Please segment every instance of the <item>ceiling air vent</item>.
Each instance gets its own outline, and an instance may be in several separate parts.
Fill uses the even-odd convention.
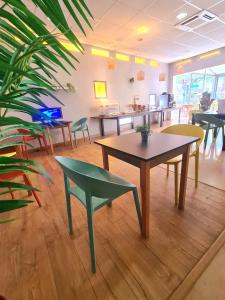
[[[219,18],[215,15],[205,10],[203,10],[197,14],[190,17],[175,25],[175,28],[182,30],[187,32],[192,31],[197,28],[201,27]]]

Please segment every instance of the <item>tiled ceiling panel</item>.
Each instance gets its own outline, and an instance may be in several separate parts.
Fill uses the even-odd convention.
[[[87,38],[79,34],[79,30],[69,17],[69,23],[71,27],[81,39],[82,42],[88,44],[96,46],[101,46],[110,49],[141,56],[151,59],[159,59],[166,62],[170,62],[182,59],[224,46],[225,46],[225,1],[219,0],[85,0],[96,20],[92,21],[94,32],[86,27],[87,33]],[[194,28],[192,32],[185,32],[173,26],[180,22],[177,17],[180,13],[185,13],[186,17],[182,21],[191,16],[199,13],[203,8],[219,16],[219,19],[210,23],[204,23],[202,27]],[[30,10],[34,11],[34,8],[30,0],[25,0],[29,6]],[[44,21],[47,21],[47,26],[52,30],[50,23],[45,18]],[[35,10],[35,14],[42,16],[42,14]]]

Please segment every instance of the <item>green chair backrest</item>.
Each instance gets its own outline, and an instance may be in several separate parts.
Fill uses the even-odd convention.
[[[224,125],[224,124],[223,120],[221,120],[215,116],[204,113],[196,113],[194,117],[196,122],[201,124],[203,121],[203,123],[205,122],[211,125],[215,125],[217,127],[223,127]]]
[[[129,183],[122,178],[114,175],[104,169],[88,163],[82,161],[76,160],[70,158],[59,156],[54,157],[62,168],[65,175],[72,181],[76,184],[90,196],[93,196],[103,198],[115,198],[122,194],[127,192],[136,186]]]
[[[73,122],[72,128],[76,130],[77,129],[86,129],[87,125],[87,120],[89,120],[85,117],[83,118],[82,118],[76,122],[74,124]]]

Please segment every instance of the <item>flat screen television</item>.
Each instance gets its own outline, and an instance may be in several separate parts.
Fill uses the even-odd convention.
[[[41,122],[55,120],[61,119],[63,118],[62,111],[61,107],[54,107],[50,108],[42,108],[37,110],[42,114],[36,114],[32,115],[32,121],[35,122]]]
[[[169,95],[167,94],[163,95],[160,95],[159,98],[159,107],[162,108],[168,108],[169,106]]]

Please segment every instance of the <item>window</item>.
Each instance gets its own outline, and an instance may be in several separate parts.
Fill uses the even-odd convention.
[[[200,100],[202,96],[204,85],[204,74],[197,74],[193,73],[192,75],[191,73],[191,86],[190,99],[190,103],[193,104],[199,104]]]
[[[219,76],[218,79],[216,94],[216,99],[220,100],[221,99],[225,99],[225,76]]]

